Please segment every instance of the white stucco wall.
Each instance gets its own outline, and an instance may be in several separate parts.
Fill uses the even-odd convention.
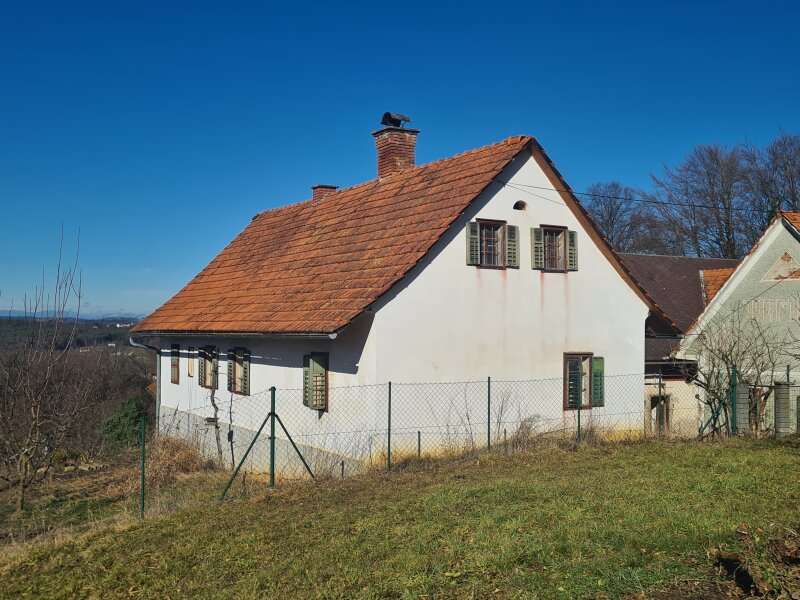
[[[564,352],[590,352],[605,358],[606,407],[583,415],[584,423],[605,415],[609,423],[641,427],[644,351],[644,325],[649,309],[615,270],[556,191],[541,190],[553,185],[531,156],[519,156],[498,179],[511,185],[493,184],[474,203],[418,266],[336,339],[162,339],[162,423],[173,409],[201,412],[208,403],[208,392],[186,375],[186,360],[181,361],[181,383],[170,384],[169,347],[171,343],[197,347],[212,343],[222,351],[241,344],[252,352],[251,391],[256,395],[274,385],[279,389],[279,410],[291,432],[332,432],[385,428],[386,382],[393,382],[393,420],[398,435],[414,436],[447,420],[463,420],[464,412],[479,430],[486,431],[486,378],[491,375],[497,437],[504,429],[532,416],[551,427],[574,419],[574,413],[563,413],[561,383]],[[465,265],[466,223],[476,218],[503,220],[520,228],[520,269],[485,269]],[[542,225],[564,226],[578,232],[578,272],[546,273],[531,269],[530,228]],[[330,411],[322,417],[301,405],[302,356],[311,351],[330,352]],[[218,397],[228,398],[225,361],[221,359]],[[234,399],[234,407],[269,401],[265,393],[260,399]],[[524,212],[511,208],[520,199],[528,204]],[[472,385],[446,385],[442,382],[478,381]],[[435,386],[411,385],[417,382],[439,383]],[[248,426],[257,427],[254,417]]]

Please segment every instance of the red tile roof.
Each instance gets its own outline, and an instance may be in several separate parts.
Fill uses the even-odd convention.
[[[162,331],[191,332],[331,333],[346,325],[408,272],[425,254],[469,204],[532,139],[526,136],[518,136],[478,149],[329,194],[319,201],[308,201],[260,213],[217,257],[179,292],[132,330],[137,333]]]
[[[704,269],[702,273],[705,302],[707,304],[713,299],[727,280],[728,280],[735,270],[735,268],[720,268],[716,269]]]
[[[635,280],[594,227],[590,219],[536,140],[528,136],[513,136],[501,142],[335,192],[317,201],[311,200],[260,213],[210,264],[167,302],[133,328],[133,333],[334,333],[348,324],[416,265],[457,218],[518,153],[528,148],[567,204],[622,277],[655,312],[670,321]]]

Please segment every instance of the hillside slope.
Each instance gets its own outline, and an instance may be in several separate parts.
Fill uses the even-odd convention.
[[[800,450],[791,444],[772,442],[710,444],[652,443],[581,448],[576,451],[550,449],[507,457],[494,453],[447,464],[419,465],[391,475],[377,474],[343,481],[287,486],[261,498],[215,504],[144,522],[120,531],[100,530],[66,543],[38,546],[0,567],[0,597],[95,598],[549,598],[614,597],[670,586],[677,581],[712,577],[706,551],[720,543],[736,548],[735,530],[744,522],[754,529],[776,523],[798,523]]]

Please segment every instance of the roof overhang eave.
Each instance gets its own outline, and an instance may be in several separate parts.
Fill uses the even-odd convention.
[[[228,331],[192,331],[170,330],[153,330],[151,331],[136,331],[131,334],[132,337],[217,337],[241,337],[271,339],[284,339],[288,338],[307,339],[327,339],[332,340],[338,338],[338,331],[332,332],[254,332]]]

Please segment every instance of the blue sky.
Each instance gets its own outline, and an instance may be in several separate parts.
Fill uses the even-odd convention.
[[[16,306],[44,274],[52,275],[62,225],[70,251],[80,230],[80,260],[84,285],[83,313],[148,312],[173,294],[215,255],[259,210],[307,198],[311,184],[322,182],[346,186],[375,177],[373,131],[385,109],[409,114],[419,129],[418,162],[425,162],[520,133],[536,135],[576,191],[596,181],[616,180],[647,188],[650,174],[678,161],[697,143],[765,143],[781,131],[800,133],[800,79],[796,33],[800,5],[791,2],[527,3],[374,3],[336,7],[306,3],[277,8],[265,3],[133,3],[6,3],[0,10],[0,195],[3,216],[0,240],[0,307]]]

